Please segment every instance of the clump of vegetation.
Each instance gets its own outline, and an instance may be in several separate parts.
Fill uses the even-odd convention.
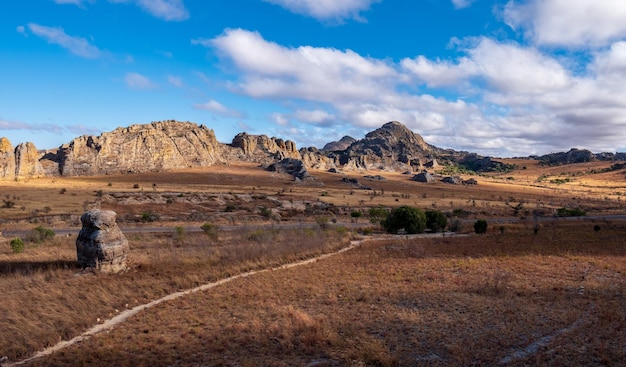
[[[583,209],[579,208],[566,208],[565,207],[557,209],[557,216],[560,217],[573,217],[584,216],[587,214],[586,213]]]
[[[15,207],[15,202],[11,200],[4,200],[3,198],[3,208],[11,208]]]
[[[38,226],[32,230],[28,238],[29,241],[37,244],[41,243],[46,242],[53,239],[56,235],[55,231],[49,228],[46,228],[42,226]]]
[[[14,254],[15,253],[20,253],[24,251],[24,242],[21,238],[17,237],[14,237],[10,242],[10,246]]]
[[[209,223],[205,223],[200,227],[205,234],[212,240],[218,240],[218,228],[216,225]]]
[[[181,242],[184,240],[184,227],[180,226],[176,226],[175,228],[176,234],[176,241],[180,243]]]
[[[392,210],[382,224],[385,229],[388,233],[397,233],[402,230],[409,234],[422,233],[426,227],[427,218],[424,212],[417,208],[408,206],[402,206]]]
[[[381,206],[376,206],[378,207],[373,207],[369,209],[368,214],[370,223],[374,224],[379,225],[386,219],[389,213],[388,209],[385,208]]]
[[[158,214],[154,213],[151,211],[146,211],[141,214],[141,221],[145,223],[147,222],[151,222],[158,221],[160,217]]]
[[[266,219],[271,219],[273,215],[272,211],[271,209],[264,206],[260,206],[262,207],[259,207],[259,212],[262,217]]]
[[[482,219],[478,219],[474,224],[474,230],[476,234],[483,234],[487,232],[488,224],[486,220]]]
[[[329,228],[329,223],[330,221],[328,217],[324,216],[318,216],[320,217],[316,217],[316,222],[322,230],[325,230]]]
[[[362,218],[363,213],[362,212],[358,210],[355,210],[351,212],[351,215],[352,221],[356,223],[361,216]]]
[[[425,212],[426,218],[426,228],[430,229],[433,232],[439,232],[439,231],[443,232],[447,226],[448,222],[448,219],[444,213],[438,210],[428,210]]]

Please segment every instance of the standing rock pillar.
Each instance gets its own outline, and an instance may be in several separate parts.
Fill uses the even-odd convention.
[[[82,228],[76,241],[78,265],[84,268],[90,268],[97,269],[106,273],[115,273],[126,269],[126,262],[129,250],[128,241],[117,225],[116,220],[116,214],[114,211],[96,209],[86,212],[81,216]]]

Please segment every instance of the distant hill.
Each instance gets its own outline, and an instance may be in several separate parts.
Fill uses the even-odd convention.
[[[15,148],[7,138],[0,138],[0,179],[9,180],[37,177],[62,176],[80,176],[167,171],[191,167],[203,167],[240,161],[258,163],[270,169],[293,173],[294,177],[311,179],[306,169],[328,169],[350,171],[366,169],[374,169],[394,171],[419,171],[444,166],[475,171],[503,171],[511,168],[496,159],[473,153],[440,148],[427,143],[420,135],[413,132],[400,122],[395,121],[389,122],[370,132],[360,141],[346,135],[338,141],[326,144],[322,150],[313,147],[298,149],[293,141],[263,135],[237,134],[229,145],[218,142],[212,129],[194,123],[170,120],[119,128],[96,136],[84,136],[78,137],[56,149],[38,152],[32,143],[20,143]],[[626,160],[626,153],[606,153],[594,154],[586,150],[573,149],[565,153],[558,153],[532,158],[549,165],[574,163],[592,160]]]

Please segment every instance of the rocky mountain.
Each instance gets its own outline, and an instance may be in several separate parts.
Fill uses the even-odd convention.
[[[344,136],[338,141],[334,141],[326,144],[322,149],[322,150],[327,151],[343,151],[347,149],[351,144],[357,141],[357,140],[352,137],[348,136]]]
[[[484,171],[505,169],[497,160],[471,153],[438,148],[425,142],[423,138],[399,122],[392,121],[369,133],[360,141],[347,136],[337,142],[329,143],[321,150],[311,147],[298,150],[294,142],[264,135],[252,135],[244,132],[235,136],[230,144],[219,143],[211,129],[194,123],[170,120],[120,128],[94,136],[81,136],[56,149],[39,153],[32,143],[23,143],[14,148],[8,139],[0,137],[0,180],[17,180],[35,177],[54,176],[77,176],[166,171],[190,167],[204,167],[238,161],[255,162],[269,169],[292,174],[299,179],[312,179],[306,170],[313,168],[338,171],[351,171],[365,169],[377,169],[397,171],[420,171],[424,169],[432,170],[440,165],[457,165],[467,169]],[[616,160],[625,159],[624,153],[594,155],[587,151],[573,150],[565,154],[540,157],[551,164],[555,161],[577,162],[592,159]]]
[[[626,160],[626,153],[592,153],[590,150],[573,148],[566,152],[553,153],[536,157],[532,157],[540,162],[540,164],[549,166],[596,161],[622,161]]]

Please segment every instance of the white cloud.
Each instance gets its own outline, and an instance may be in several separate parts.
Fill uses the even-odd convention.
[[[138,73],[127,73],[125,76],[125,82],[129,88],[134,89],[140,90],[145,89],[152,89],[156,87],[156,86],[149,78]]]
[[[282,7],[294,13],[312,17],[322,21],[343,21],[341,20],[352,18],[358,21],[364,21],[360,14],[363,11],[367,11],[372,4],[382,0],[263,0]]]
[[[136,5],[146,12],[157,18],[166,21],[183,21],[189,19],[190,15],[189,12],[185,6],[183,0],[107,0],[111,3],[120,4],[127,4],[131,3]]]
[[[474,0],[452,0],[453,5],[456,9],[460,9],[464,8],[469,7]]]
[[[28,34],[27,34],[24,26],[17,26],[16,29],[17,32],[25,36],[28,36]]]
[[[183,83],[182,78],[175,76],[171,75],[168,75],[168,81],[172,86],[179,87],[177,88],[183,87],[184,84]]]
[[[238,78],[228,83],[232,91],[248,96],[282,101],[292,111],[275,114],[271,117],[279,126],[315,129],[348,124],[360,129],[374,129],[391,120],[399,120],[435,145],[504,156],[547,153],[556,149],[566,150],[574,146],[607,150],[623,148],[626,135],[626,42],[615,42],[610,48],[594,53],[585,74],[569,71],[570,60],[548,54],[538,48],[511,42],[500,42],[484,37],[461,41],[463,56],[449,60],[432,60],[422,56],[394,63],[362,56],[352,51],[307,46],[287,47],[266,40],[258,33],[235,29],[213,39],[196,39],[193,43],[216,49],[224,61],[230,63]],[[447,98],[415,93],[415,85],[424,84],[434,89],[444,87]],[[300,144],[313,137],[301,136]],[[454,95],[466,96],[464,100]]]
[[[228,108],[222,104],[212,99],[202,104],[195,104],[193,107],[197,109],[206,110],[214,113],[217,115],[225,117],[242,118],[244,117],[244,114],[238,111]]]
[[[81,57],[94,59],[103,56],[104,52],[92,45],[85,38],[71,36],[65,33],[63,29],[59,27],[48,27],[33,23],[28,23],[28,28],[33,34],[44,39],[49,43],[58,45],[68,50],[74,54]]]
[[[525,36],[538,45],[575,47],[601,47],[626,36],[626,2],[618,0],[537,0],[515,1],[511,0],[504,8],[504,19],[512,28],[525,30]]]
[[[0,118],[0,129],[5,130],[15,130],[38,131],[36,132],[45,131],[55,133],[57,134],[62,132],[63,128],[57,125],[53,124],[36,124],[13,120],[7,120]]]
[[[136,0],[137,5],[145,11],[156,17],[166,21],[182,21],[189,18],[189,13],[182,0]]]
[[[255,97],[278,98],[299,98],[329,102],[344,98],[377,99],[383,85],[394,83],[399,76],[393,68],[382,61],[363,57],[349,50],[344,51],[328,48],[317,48],[308,46],[289,48],[264,40],[260,34],[239,29],[228,30],[222,35],[211,40],[193,40],[195,44],[214,47],[226,58],[232,61],[240,70],[244,71],[244,77],[237,87],[241,92]]]

